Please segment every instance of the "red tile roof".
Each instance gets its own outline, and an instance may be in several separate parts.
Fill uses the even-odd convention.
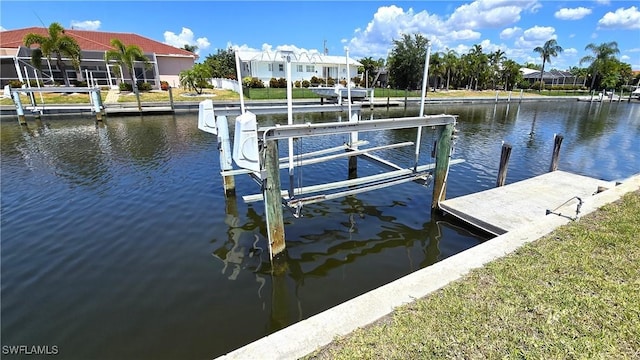
[[[104,51],[113,49],[110,44],[111,39],[117,38],[126,45],[130,45],[134,44],[140,47],[144,53],[154,53],[158,55],[168,55],[197,56],[189,51],[181,49],[131,33],[123,33],[79,30],[65,29],[65,34],[70,36],[75,39],[82,50],[95,51]],[[32,27],[20,29],[0,31],[0,48],[17,48],[24,45],[23,40],[24,36],[29,33],[35,33],[47,36],[47,29],[42,27]]]

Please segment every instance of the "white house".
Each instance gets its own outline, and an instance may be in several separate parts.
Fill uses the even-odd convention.
[[[363,65],[351,58],[350,59],[347,67],[347,60],[346,56],[331,56],[322,54],[315,52],[268,51],[238,50],[237,51],[241,64],[241,70],[242,78],[249,77],[254,77],[260,79],[267,87],[271,78],[287,78],[286,68],[287,56],[290,56],[291,62],[291,71],[292,81],[298,81],[309,80],[313,77],[321,78],[325,80],[332,78],[337,82],[341,80],[347,81],[352,78],[358,76],[358,67]]]

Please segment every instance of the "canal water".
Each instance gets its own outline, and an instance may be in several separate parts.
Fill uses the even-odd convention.
[[[1,345],[53,346],[64,359],[210,359],[487,240],[486,236],[449,219],[430,213],[431,187],[409,183],[303,207],[300,219],[285,209],[287,252],[277,266],[271,266],[267,250],[263,203],[245,204],[239,196],[261,191],[250,177],[236,177],[238,199],[224,199],[215,136],[197,130],[197,113],[179,116],[110,118],[97,126],[92,119],[47,119],[21,128],[14,119],[1,121]],[[489,189],[495,185],[502,141],[513,145],[507,184],[547,172],[555,133],[564,135],[558,169],[607,180],[620,180],[640,172],[640,103],[585,103],[570,101],[514,104],[428,105],[427,113],[459,115],[453,158],[466,161],[451,168],[447,190],[448,198]],[[347,178],[347,159],[304,167],[295,173],[295,184],[305,186]],[[415,129],[359,134],[373,146],[416,139]],[[296,152],[311,151],[342,144],[346,139],[343,135],[303,139],[293,144]],[[405,166],[412,166],[414,147],[376,154]],[[417,115],[418,108],[365,111],[365,119]],[[429,163],[435,134],[428,128],[424,130],[420,163]],[[297,115],[295,122],[335,121],[337,114]],[[358,172],[361,177],[382,171],[374,165],[359,159]],[[261,125],[286,121],[285,116],[259,118]]]

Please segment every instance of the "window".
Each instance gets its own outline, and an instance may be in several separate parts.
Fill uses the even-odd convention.
[[[284,70],[284,65],[283,63],[279,63],[278,66],[280,72],[283,72]]]
[[[306,68],[306,72],[315,72],[315,66],[313,65],[307,65]]]
[[[303,65],[297,65],[296,68],[297,72],[303,72]]]
[[[269,63],[268,66],[268,71],[273,71],[273,64]]]

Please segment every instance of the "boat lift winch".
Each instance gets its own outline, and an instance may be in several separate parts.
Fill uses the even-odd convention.
[[[423,85],[423,99],[419,116],[410,117],[362,120],[360,105],[352,104],[304,105],[292,107],[291,72],[292,52],[281,52],[287,67],[287,106],[252,107],[247,109],[244,104],[242,90],[240,90],[240,108],[214,109],[212,100],[204,100],[199,104],[198,129],[217,135],[221,171],[226,196],[235,196],[234,175],[249,174],[260,186],[262,193],[242,196],[245,202],[264,201],[265,207],[270,259],[285,250],[285,239],[282,207],[287,206],[299,217],[303,205],[310,204],[379,189],[412,181],[424,184],[433,183],[433,194],[432,209],[436,209],[439,202],[445,198],[446,181],[449,165],[459,163],[464,160],[450,160],[453,135],[456,117],[452,115],[424,115],[424,99],[428,74],[429,45],[427,52]],[[294,185],[294,168],[349,157],[349,174],[355,174],[357,156],[384,166],[390,171],[365,177],[349,176],[349,179],[311,186]],[[369,143],[358,139],[358,132],[390,130],[417,128],[416,142],[411,141],[365,148]],[[293,154],[293,140],[307,137],[333,135],[350,134],[349,141],[341,145],[308,153]],[[343,122],[293,124],[293,113],[316,112],[332,112],[348,112],[350,120]],[[400,148],[415,145],[415,160],[412,167],[405,168],[370,153],[375,151]],[[423,126],[438,130],[433,153],[436,159],[434,164],[418,165]],[[288,123],[262,127],[258,126],[257,114],[288,113]],[[290,189],[281,189],[280,169],[288,169]],[[279,159],[278,144],[280,140],[288,140],[288,156]],[[227,117],[235,115],[235,129],[232,147]],[[239,61],[236,57],[239,79]],[[347,49],[347,65],[349,60]]]

